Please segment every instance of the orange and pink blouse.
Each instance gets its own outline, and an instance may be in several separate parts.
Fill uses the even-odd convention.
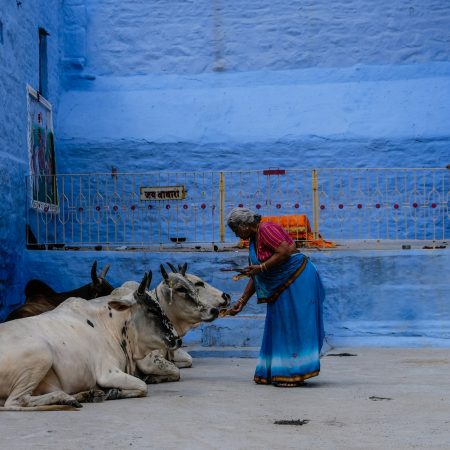
[[[261,222],[258,229],[257,246],[256,250],[258,259],[263,262],[270,258],[274,253],[276,248],[278,248],[283,242],[287,242],[290,245],[294,243],[293,239],[292,239],[284,228],[277,224],[272,222]]]

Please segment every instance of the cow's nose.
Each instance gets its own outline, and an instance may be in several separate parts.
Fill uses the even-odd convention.
[[[182,339],[180,338],[175,338],[170,340],[169,345],[170,350],[174,351],[181,347],[182,343]]]
[[[225,301],[224,306],[226,306],[230,304],[231,300],[231,298],[229,294],[225,293],[224,294],[223,292],[222,297]]]

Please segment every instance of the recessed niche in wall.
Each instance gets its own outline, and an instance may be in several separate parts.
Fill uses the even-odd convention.
[[[47,99],[48,93],[48,84],[47,61],[47,36],[50,34],[43,28],[39,28],[39,93]]]

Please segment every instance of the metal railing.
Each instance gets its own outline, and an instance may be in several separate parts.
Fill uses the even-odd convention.
[[[233,207],[244,206],[259,212],[263,216],[277,216],[306,215],[311,223],[311,235],[302,239],[316,239],[321,235],[326,239],[338,242],[344,240],[444,240],[449,238],[449,169],[334,169],[276,169],[251,171],[193,172],[156,172],[144,174],[125,173],[60,175],[47,179],[27,177],[27,223],[30,231],[28,243],[35,246],[76,248],[101,246],[115,248],[135,246],[139,248],[172,245],[234,244],[237,238],[226,226],[226,216]]]

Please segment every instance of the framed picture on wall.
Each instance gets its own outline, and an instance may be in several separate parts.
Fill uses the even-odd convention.
[[[58,209],[58,201],[56,177],[56,168],[54,138],[51,104],[36,91],[31,86],[27,85],[28,113],[28,142],[30,171],[31,206],[44,212],[56,212]]]

